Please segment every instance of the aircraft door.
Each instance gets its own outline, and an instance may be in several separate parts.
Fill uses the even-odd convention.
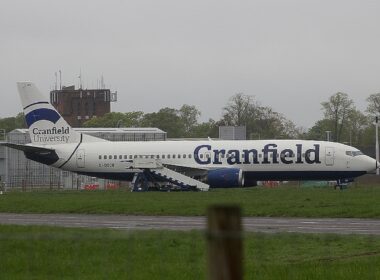
[[[347,158],[346,163],[347,170],[348,169],[350,169],[351,163],[351,158]]]
[[[77,168],[84,168],[85,166],[85,150],[83,149],[78,149],[76,153],[76,156]]]
[[[330,166],[334,165],[334,161],[335,155],[334,148],[332,147],[326,147],[325,154],[325,162],[326,166]]]
[[[350,167],[350,160],[348,159],[346,163],[347,165],[346,166],[348,170]]]

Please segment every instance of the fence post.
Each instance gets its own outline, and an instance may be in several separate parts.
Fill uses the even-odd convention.
[[[237,206],[213,206],[208,209],[208,230],[207,234],[208,242],[208,255],[209,277],[210,280],[241,280],[243,276],[242,265],[242,239],[241,216],[241,209]]]

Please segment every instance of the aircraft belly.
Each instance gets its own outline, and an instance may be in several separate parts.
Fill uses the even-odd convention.
[[[321,166],[317,166],[295,165],[296,164],[288,165],[273,165],[275,164],[267,165],[262,165],[256,164],[258,165],[237,165],[233,167],[238,168],[239,168],[246,172],[266,171],[267,172],[286,172],[301,171],[314,172],[316,171],[331,170],[331,168],[329,169],[324,168],[326,167]],[[230,167],[232,166],[227,166]]]
[[[358,177],[367,173],[364,171],[354,171],[349,171],[252,171],[244,172],[245,178],[249,180],[283,180],[333,180],[351,178]]]

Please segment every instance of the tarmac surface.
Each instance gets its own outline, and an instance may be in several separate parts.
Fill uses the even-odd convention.
[[[148,230],[152,229],[159,230],[206,230],[206,217],[164,216],[139,216],[117,215],[77,214],[26,214],[0,213],[0,224],[27,225],[43,225],[67,227],[96,228],[107,228],[125,230]],[[243,219],[243,229],[248,232],[264,232],[268,233],[285,232],[312,233],[358,234],[367,234],[380,235],[380,219],[357,219],[335,218],[275,218],[247,217]]]

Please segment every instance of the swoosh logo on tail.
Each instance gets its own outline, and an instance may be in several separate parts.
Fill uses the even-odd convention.
[[[39,108],[41,109],[36,109],[30,112],[25,116],[26,122],[28,126],[29,127],[35,123],[36,122],[42,120],[46,120],[51,122],[55,124],[60,118],[60,116],[55,110],[44,108]]]

